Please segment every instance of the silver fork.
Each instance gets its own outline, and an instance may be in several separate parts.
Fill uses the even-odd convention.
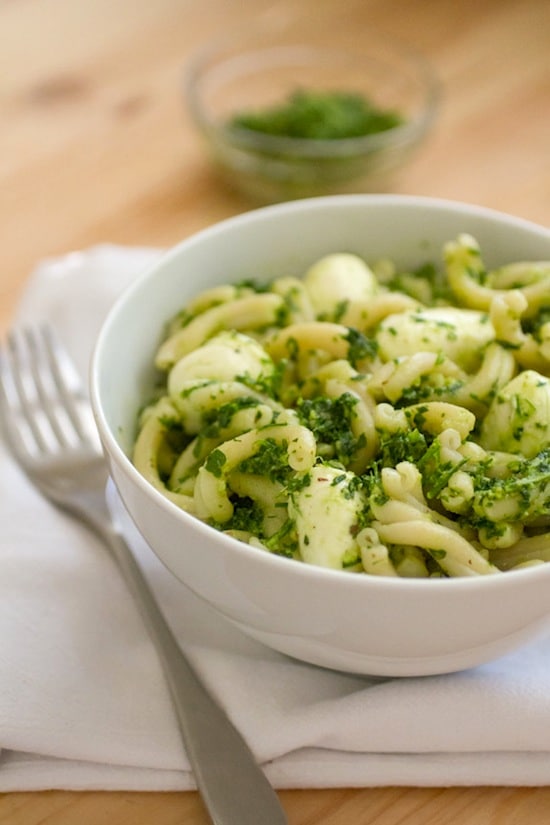
[[[287,820],[277,796],[243,738],[200,680],[173,636],[133,555],[112,520],[105,497],[108,474],[88,400],[76,370],[60,343],[48,326],[12,331],[0,356],[0,415],[12,454],[41,493],[57,506],[83,521],[102,538],[110,550],[140,609],[158,653],[170,690],[182,737],[202,799],[214,825],[284,825]]]

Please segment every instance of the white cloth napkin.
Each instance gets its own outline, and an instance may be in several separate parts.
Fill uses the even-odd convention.
[[[550,635],[492,664],[458,674],[396,680],[369,679],[327,671],[293,661],[247,638],[181,587],[135,533],[132,543],[182,646],[252,747],[276,788],[402,785],[432,786],[497,784],[544,785],[550,783]],[[80,525],[56,511],[33,490],[0,443],[0,785],[0,791],[44,789],[106,789],[173,790],[195,787],[156,656],[135,606],[103,546]],[[160,253],[156,250],[104,246],[43,263],[31,277],[17,314],[20,321],[46,319],[53,322],[85,375],[96,330],[115,295]]]

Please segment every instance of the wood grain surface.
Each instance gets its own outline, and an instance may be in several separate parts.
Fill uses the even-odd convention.
[[[263,14],[284,14],[293,7],[305,20],[333,14],[349,29],[349,41],[359,46],[362,31],[373,25],[409,41],[430,59],[440,78],[443,96],[435,128],[405,170],[396,179],[392,191],[439,196],[488,206],[548,225],[550,221],[550,3],[543,0],[306,0],[288,5],[261,0],[0,0],[0,331],[5,329],[27,278],[39,260],[102,242],[145,245],[170,245],[201,228],[253,206],[220,186],[184,106],[181,89],[185,64],[193,50],[206,39]],[[378,788],[282,791],[280,795],[291,825],[349,825],[359,823],[426,825],[538,825],[550,820],[550,788]],[[202,825],[209,822],[196,793],[104,793],[49,791],[0,795],[0,825],[146,825]]]

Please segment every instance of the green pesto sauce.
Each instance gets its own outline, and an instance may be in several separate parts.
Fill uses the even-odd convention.
[[[365,359],[372,359],[376,357],[378,350],[378,344],[374,339],[370,338],[355,328],[349,327],[345,339],[348,343],[349,347],[347,357],[352,366],[356,368],[359,362]]]
[[[239,471],[246,473],[250,473],[266,477],[271,481],[285,483],[292,471],[288,463],[288,443],[284,440],[279,442],[272,438],[266,438],[261,441],[255,454],[243,460],[239,465]]]
[[[351,460],[358,448],[364,446],[365,438],[362,433],[362,442],[353,434],[352,423],[356,415],[355,408],[359,400],[350,393],[344,393],[335,399],[323,396],[310,399],[298,399],[297,410],[301,423],[312,431],[318,444],[325,445],[331,445],[333,449],[333,457],[340,461],[345,465]]]

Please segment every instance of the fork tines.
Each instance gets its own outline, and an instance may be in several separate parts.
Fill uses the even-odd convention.
[[[42,325],[13,330],[9,335],[0,361],[0,388],[2,392],[2,406],[5,406],[4,422],[13,440],[17,438],[28,452],[48,452],[55,449],[59,444],[70,446],[87,440],[92,430],[82,413],[87,409],[86,396],[79,376],[72,362],[49,326]]]

